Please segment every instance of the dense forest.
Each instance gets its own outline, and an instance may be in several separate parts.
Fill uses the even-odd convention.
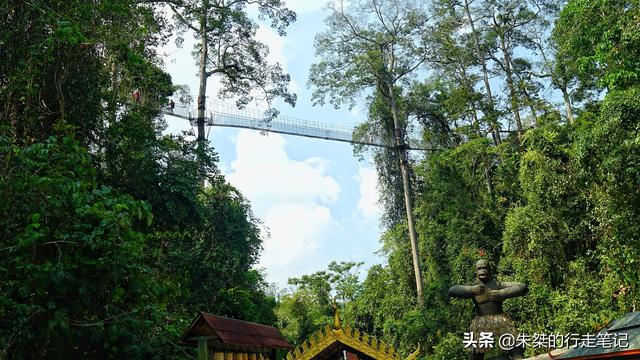
[[[203,107],[207,77],[222,78],[222,95],[246,106],[257,87],[267,99],[295,103],[295,95],[286,92],[289,76],[265,60],[267,47],[254,39],[258,23],[249,16],[251,6],[282,35],[296,16],[279,0],[130,0],[64,1],[30,0],[1,2],[0,13],[0,359],[63,358],[194,358],[192,351],[178,346],[175,342],[199,310],[277,326],[294,345],[330,321],[337,304],[344,322],[394,345],[405,355],[420,345],[425,359],[466,359],[461,338],[472,316],[472,302],[449,299],[448,286],[472,281],[475,260],[489,258],[502,279],[528,283],[529,295],[506,302],[505,310],[524,333],[592,333],[625,312],[638,310],[640,301],[640,1],[636,0],[415,0],[357,0],[329,2],[325,30],[316,37],[317,62],[311,69],[310,81],[316,102],[343,106],[365,104],[370,113],[353,137],[419,134],[430,150],[415,152],[406,160],[398,149],[355,147],[356,155],[373,158],[379,175],[384,230],[381,241],[386,264],[370,267],[361,282],[358,263],[331,263],[326,270],[289,280],[291,289],[272,294],[260,271],[254,270],[265,235],[247,200],[221,176],[213,144],[162,133],[166,126],[160,111],[170,96],[184,92],[163,69],[157,50],[173,34],[195,33],[198,41],[194,54],[202,82],[197,103]],[[419,266],[423,277],[421,300],[418,296],[399,162],[409,164]]]

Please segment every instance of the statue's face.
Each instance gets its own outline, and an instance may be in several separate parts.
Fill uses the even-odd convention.
[[[483,281],[488,280],[491,278],[491,271],[490,264],[485,260],[479,260],[476,264],[476,276],[477,276],[479,280]]]

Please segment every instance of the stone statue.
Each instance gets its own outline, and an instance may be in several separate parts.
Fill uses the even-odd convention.
[[[498,348],[498,339],[504,334],[518,335],[512,320],[503,313],[502,302],[506,299],[525,295],[528,290],[526,284],[514,282],[499,282],[494,278],[490,264],[487,260],[481,259],[475,265],[477,281],[470,285],[454,285],[448,290],[449,296],[459,298],[471,298],[474,303],[475,316],[472,321],[469,329],[474,339],[479,339],[481,331],[493,333],[494,343],[494,348]],[[484,353],[490,348],[479,348],[472,348],[471,360],[484,360]],[[510,359],[523,359],[523,348],[517,347],[509,351]]]

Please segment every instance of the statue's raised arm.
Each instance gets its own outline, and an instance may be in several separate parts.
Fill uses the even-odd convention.
[[[449,288],[448,294],[450,297],[463,298],[471,298],[476,295],[480,295],[480,294],[484,293],[484,285],[454,285]]]
[[[497,295],[496,299],[500,301],[515,297],[523,296],[528,293],[528,288],[526,284],[517,282],[498,282],[498,287],[501,289],[497,290],[489,291]]]

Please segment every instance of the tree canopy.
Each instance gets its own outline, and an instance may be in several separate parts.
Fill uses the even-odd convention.
[[[5,3],[0,7],[0,90],[2,122],[0,126],[0,307],[0,358],[15,359],[48,358],[193,358],[191,350],[177,346],[176,341],[198,310],[274,325],[275,298],[269,294],[262,274],[254,269],[264,236],[247,200],[221,176],[217,168],[217,155],[209,145],[199,149],[182,135],[163,135],[166,125],[158,112],[177,88],[164,70],[155,49],[166,41],[171,29],[158,3],[118,0],[93,2],[36,0]],[[138,101],[131,99],[135,89],[141,95]],[[244,18],[239,7],[234,16]],[[207,179],[208,186],[203,188],[201,179]]]
[[[257,21],[249,16],[251,6],[281,34],[296,17],[280,0],[55,1],[27,0],[0,4],[0,289],[0,359],[56,358],[193,358],[194,353],[175,344],[198,310],[278,326],[286,338],[296,345],[330,322],[337,307],[348,324],[394,345],[404,355],[421,346],[423,359],[466,359],[461,340],[472,316],[471,303],[448,298],[448,286],[473,281],[473,263],[482,257],[493,264],[502,280],[528,283],[529,295],[505,302],[505,309],[523,333],[593,333],[624,312],[637,311],[640,303],[640,135],[639,32],[640,6],[637,0],[571,0],[564,2],[533,0],[366,0],[330,2],[325,30],[316,37],[318,61],[310,70],[315,102],[367,108],[369,117],[354,133],[355,139],[374,135],[389,140],[390,149],[355,148],[360,156],[370,151],[380,178],[383,229],[380,252],[385,262],[362,270],[364,263],[331,262],[328,269],[290,279],[288,288],[274,292],[255,268],[266,235],[248,200],[218,170],[218,155],[207,141],[193,142],[184,135],[168,134],[160,110],[172,94],[188,98],[188,90],[174,83],[155,51],[173,35],[190,28],[200,42],[195,48],[202,81],[217,74],[223,78],[223,94],[245,106],[258,91],[269,100],[280,97],[293,105],[296,97],[287,90],[288,77],[277,64],[266,63],[267,47],[255,40]],[[406,140],[409,135],[421,137],[431,150],[408,157]],[[169,7],[175,16],[172,23],[164,14]],[[527,348],[527,356],[547,350]]]
[[[368,106],[368,119],[353,136],[391,136],[391,106],[395,101],[404,121],[417,123],[424,139],[434,147],[413,164],[412,185],[421,270],[424,275],[424,308],[415,307],[410,253],[401,206],[398,163],[384,150],[373,150],[381,184],[384,230],[381,241],[386,263],[369,268],[354,299],[338,299],[347,324],[378,337],[408,355],[420,344],[425,359],[467,359],[461,340],[472,318],[472,303],[448,298],[446,289],[453,284],[468,283],[474,280],[473,263],[484,257],[496,267],[500,280],[526,282],[530,290],[527,296],[506,301],[505,308],[522,333],[594,333],[625,312],[637,311],[639,302],[638,239],[637,220],[640,216],[639,178],[637,56],[637,26],[640,13],[638,1],[570,1],[561,3],[541,1],[371,1],[355,2],[378,6],[416,5],[428,15],[423,36],[407,39],[403,46],[413,52],[402,59],[423,58],[409,82],[397,84],[394,101],[374,88],[358,98],[353,97],[367,85],[376,85],[376,63],[370,60],[387,48],[368,44],[370,39],[384,41],[369,31],[366,15],[347,17],[333,11],[327,18],[328,31],[318,36],[317,49],[321,59],[312,69],[311,83],[316,85],[316,97],[349,106],[354,98]],[[287,291],[277,311],[280,323],[306,325],[287,335],[294,342],[329,322],[326,311],[295,312],[289,301],[303,297],[309,291],[302,285]],[[305,301],[305,309],[321,309],[326,300]],[[527,356],[549,350],[528,348]],[[501,359],[498,352],[491,352],[488,359]],[[332,288],[324,281],[326,292]]]

